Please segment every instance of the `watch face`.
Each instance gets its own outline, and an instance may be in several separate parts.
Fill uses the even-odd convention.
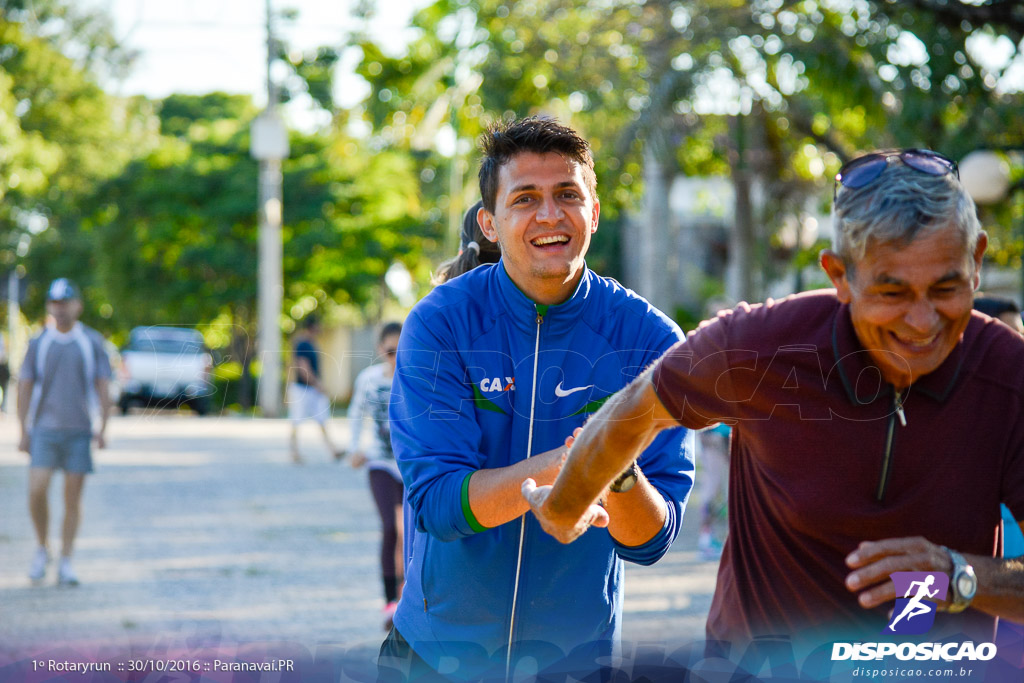
[[[638,475],[639,469],[635,461],[610,485],[610,490],[614,492],[621,493],[629,491],[635,485],[638,480]]]
[[[976,587],[976,581],[974,577],[966,573],[962,573],[957,579],[957,590],[960,595],[966,598],[973,597]]]
[[[635,473],[631,470],[621,479],[616,482],[615,491],[624,493],[630,490],[636,483],[638,479]]]

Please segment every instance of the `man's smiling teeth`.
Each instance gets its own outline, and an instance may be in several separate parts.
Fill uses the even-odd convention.
[[[936,339],[937,335],[932,335],[931,337],[924,339],[910,339],[899,336],[895,337],[902,343],[911,346],[922,347],[926,347],[932,343]]]
[[[567,243],[569,240],[568,236],[559,235],[555,236],[543,237],[532,240],[531,243],[536,246],[540,246],[558,243]]]

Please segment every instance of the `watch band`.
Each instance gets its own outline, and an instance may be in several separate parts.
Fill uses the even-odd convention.
[[[628,491],[635,485],[639,478],[640,473],[640,469],[636,461],[633,461],[630,466],[623,471],[609,486],[609,490],[616,493],[623,493]]]
[[[952,597],[947,606],[946,611],[950,613],[958,613],[964,611],[971,603],[976,593],[977,585],[977,579],[973,568],[962,554],[947,547],[943,546],[952,561],[953,567],[951,574],[949,587]],[[959,587],[962,579],[966,579],[971,588],[968,594],[963,593]]]

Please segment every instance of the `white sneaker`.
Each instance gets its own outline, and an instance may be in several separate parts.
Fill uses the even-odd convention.
[[[77,575],[74,570],[68,557],[61,557],[58,573],[58,584],[68,586],[77,586],[79,582]]]
[[[44,578],[48,564],[50,559],[46,548],[42,547],[38,547],[32,561],[29,572],[29,578],[33,581],[38,581]]]

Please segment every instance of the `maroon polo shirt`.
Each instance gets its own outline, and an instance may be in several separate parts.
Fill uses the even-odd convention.
[[[819,639],[855,637],[878,640],[892,605],[865,611],[843,584],[849,571],[843,560],[862,541],[919,535],[962,552],[991,556],[999,553],[1000,502],[1005,502],[1019,519],[1024,518],[1024,342],[1005,326],[979,314],[973,316],[959,344],[940,367],[902,392],[906,426],[897,419],[894,388],[885,382],[856,337],[847,308],[828,289],[754,306],[743,304],[709,322],[664,355],[653,372],[654,389],[668,410],[685,426],[696,429],[721,420],[733,424],[729,492],[729,530],[707,626],[709,638],[736,642],[767,634]],[[935,629],[991,640],[994,618],[970,609],[960,615],[938,614]]]

